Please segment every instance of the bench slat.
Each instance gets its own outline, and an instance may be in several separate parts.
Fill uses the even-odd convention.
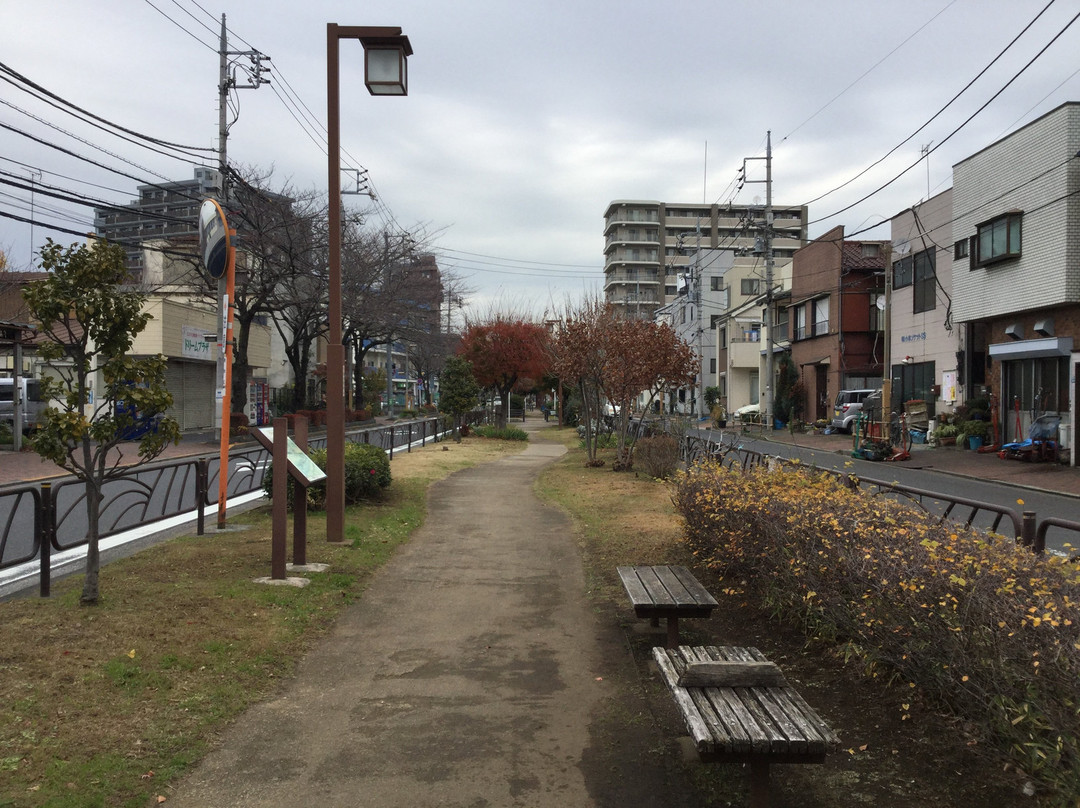
[[[668,591],[658,573],[661,568],[653,567],[637,567],[635,570],[642,584],[648,593],[652,605],[676,605],[676,600]]]
[[[672,567],[653,567],[654,571],[660,584],[673,602],[679,605],[698,605],[698,599],[685,586]]]
[[[772,720],[788,740],[787,744],[790,751],[800,754],[824,755],[830,746],[838,744],[839,740],[823,721],[794,688],[785,683],[784,687],[754,690],[754,696],[758,702],[768,713]],[[744,649],[754,657],[764,660],[764,655],[755,648]]]
[[[775,664],[770,662],[730,661],[691,662],[680,677],[679,685],[683,687],[721,687],[754,686],[783,687],[786,683],[783,674]]]
[[[637,574],[638,567],[622,566],[616,568],[632,604],[636,606],[651,603],[651,597]]]
[[[722,706],[732,714],[743,736],[741,740],[749,746],[749,750],[754,753],[766,753],[772,751],[775,734],[767,721],[763,722],[752,698],[748,699],[746,690],[742,688],[731,688],[707,687],[701,690],[705,696],[719,711]],[[707,661],[719,656],[715,647],[711,651],[704,648],[695,649],[683,648],[700,661]],[[731,652],[739,649],[724,649]],[[735,656],[729,652],[728,656]]]
[[[684,566],[674,566],[670,568],[673,574],[692,597],[695,603],[702,605],[708,605],[715,608],[719,605],[709,591],[700,583],[689,569]]]
[[[699,753],[705,753],[712,752],[714,747],[713,734],[709,727],[701,716],[688,691],[676,685],[679,675],[672,660],[664,648],[656,647],[653,650],[655,660],[678,705],[683,719]]]

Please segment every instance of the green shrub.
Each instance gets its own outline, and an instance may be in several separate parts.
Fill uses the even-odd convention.
[[[647,475],[658,479],[666,479],[672,476],[678,467],[679,457],[679,442],[673,437],[667,434],[644,438],[637,441],[634,447],[634,455],[637,463]]]
[[[475,427],[472,431],[478,437],[514,441],[528,441],[528,434],[520,428],[512,427],[496,428],[496,427],[484,425]]]
[[[345,500],[349,504],[373,498],[390,485],[392,480],[389,458],[383,450],[371,445],[355,443],[345,443]],[[324,480],[307,487],[308,508],[321,509],[325,507],[326,495],[326,485]],[[320,469],[327,470],[327,453],[325,449],[313,449],[307,453]],[[272,498],[273,484],[273,463],[268,466],[264,479],[263,488],[267,495]],[[288,487],[288,507],[293,508],[293,485]]]
[[[989,422],[982,420],[970,420],[962,423],[959,427],[960,432],[969,437],[980,437],[984,442],[990,437],[991,431],[991,426]]]
[[[723,588],[752,587],[779,619],[797,622],[813,640],[861,663],[868,675],[912,689],[977,726],[1030,775],[1054,791],[1061,804],[1075,805],[1080,792],[1080,706],[1075,689],[1080,670],[1080,570],[1065,558],[1035,555],[1010,540],[937,519],[908,505],[845,488],[833,475],[789,470],[740,472],[709,464],[693,467],[678,479],[674,501],[685,522],[686,541],[695,556],[724,579]]]
[[[0,423],[0,443],[13,443],[13,430],[5,423]]]

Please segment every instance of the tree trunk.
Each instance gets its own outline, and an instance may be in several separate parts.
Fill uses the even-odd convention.
[[[85,480],[86,509],[88,524],[86,570],[83,589],[80,601],[83,605],[97,605],[99,598],[99,577],[100,563],[99,540],[99,521],[101,496],[97,486],[90,480]]]

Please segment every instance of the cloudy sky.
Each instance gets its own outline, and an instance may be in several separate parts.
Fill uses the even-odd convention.
[[[763,202],[765,185],[752,182],[736,193],[734,181],[745,157],[763,157],[767,131],[772,131],[774,203],[810,205],[811,237],[837,224],[859,232],[950,186],[952,165],[1065,101],[1080,100],[1080,7],[1065,0],[854,0],[747,4],[716,0],[551,0],[538,4],[510,0],[307,0],[3,0],[0,11],[0,244],[13,268],[26,268],[48,235],[66,244],[77,238],[48,226],[83,232],[92,227],[92,209],[44,193],[127,202],[139,184],[192,177],[193,164],[92,127],[44,101],[8,70],[88,112],[141,134],[207,151],[188,153],[213,165],[217,143],[218,31],[225,13],[231,51],[259,51],[271,58],[270,85],[234,92],[228,148],[230,163],[274,169],[276,181],[304,189],[326,189],[326,24],[400,26],[413,44],[408,98],[374,98],[364,90],[360,44],[342,42],[342,142],[345,165],[367,168],[378,202],[348,196],[374,226],[429,234],[441,265],[466,278],[474,311],[491,305],[540,313],[602,286],[604,211],[614,198],[693,202]],[[749,178],[764,179],[763,161],[753,161]],[[862,237],[885,237],[882,227]]]

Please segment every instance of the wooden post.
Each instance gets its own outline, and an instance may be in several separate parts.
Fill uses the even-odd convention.
[[[273,420],[273,465],[274,471],[272,487],[273,506],[272,511],[272,552],[271,579],[283,581],[286,577],[287,523],[287,496],[289,476],[287,446],[288,434],[286,418],[280,417]]]
[[[292,483],[294,499],[293,538],[293,564],[297,566],[303,566],[307,565],[306,554],[307,528],[307,504],[306,487],[300,479],[294,479]],[[294,423],[294,442],[300,449],[306,453],[308,449],[308,422],[306,417],[296,416]]]

